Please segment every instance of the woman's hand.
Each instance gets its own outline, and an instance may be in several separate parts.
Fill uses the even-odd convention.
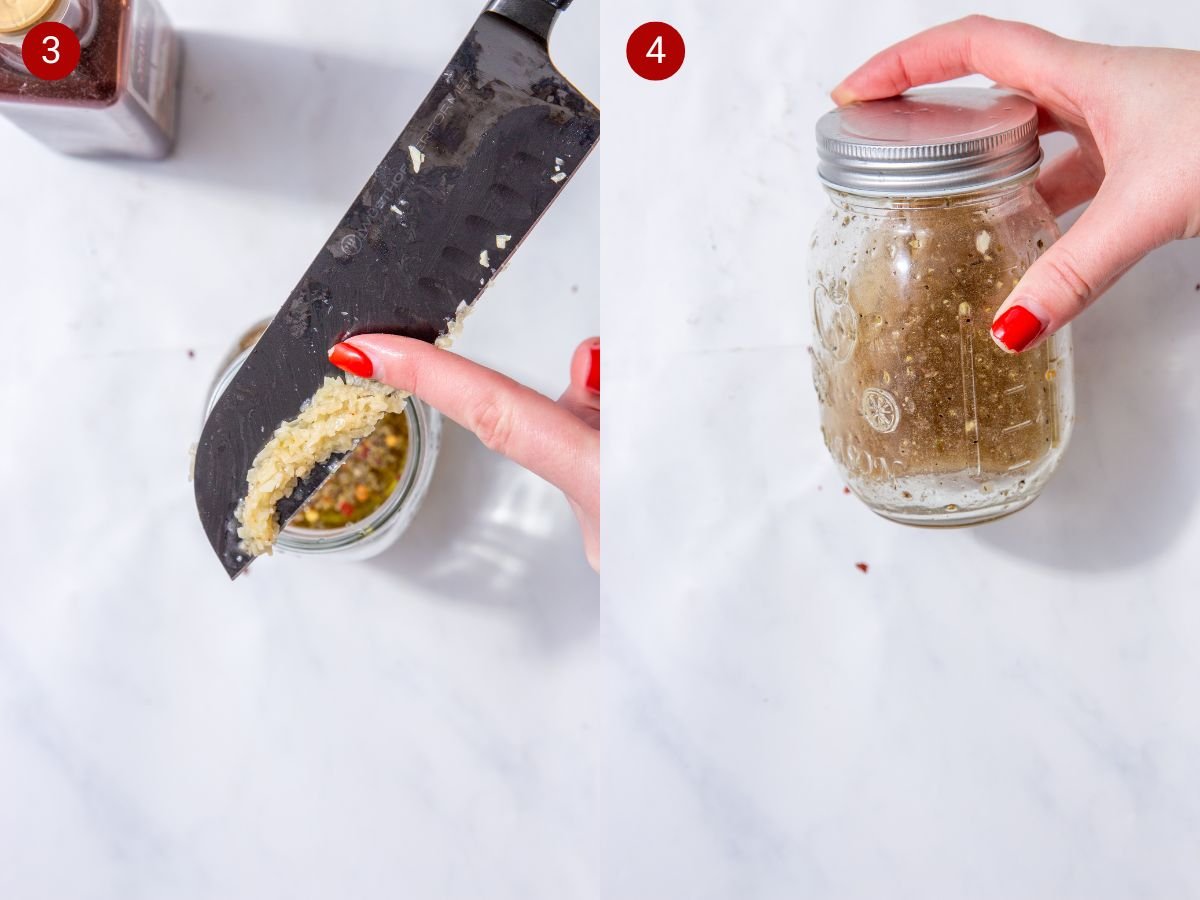
[[[600,339],[587,340],[576,349],[571,362],[569,386],[557,402],[498,373],[422,341],[388,335],[360,335],[333,347],[329,354],[331,362],[354,375],[373,378],[418,397],[476,435],[490,449],[513,460],[562,490],[579,520],[588,561],[598,572],[600,555]]]
[[[1032,265],[997,313],[991,332],[999,345],[1012,352],[1027,350],[1074,318],[1147,253],[1169,241],[1200,236],[1200,53],[1194,51],[1117,47],[1071,41],[1025,24],[973,16],[924,31],[878,54],[844,80],[832,93],[837,104],[895,96],[914,86],[978,73],[1032,98],[1040,106],[1040,132],[1068,131],[1079,146],[1046,166],[1036,186],[1057,216],[1091,199],[1091,205],[1061,239]]]

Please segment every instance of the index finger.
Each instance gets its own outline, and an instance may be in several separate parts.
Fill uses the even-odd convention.
[[[598,487],[598,459],[599,433],[549,398],[497,372],[419,340],[390,335],[362,335],[348,339],[345,343],[365,354],[370,363],[370,377],[418,397],[473,433],[490,449],[509,458],[553,484],[570,497],[584,502]]]
[[[1060,81],[1062,74],[1070,64],[1068,58],[1073,43],[1034,26],[977,15],[934,27],[881,51],[843,80],[831,94],[838,104],[896,96],[915,86],[949,80],[970,74],[981,74],[1009,87],[1042,97]]]

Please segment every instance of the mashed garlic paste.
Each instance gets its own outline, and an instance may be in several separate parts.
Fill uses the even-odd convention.
[[[282,424],[256,457],[247,476],[247,494],[237,508],[238,535],[246,552],[256,556],[270,553],[280,530],[276,512],[277,503],[292,494],[299,482],[317,465],[337,454],[349,452],[359,440],[371,434],[386,414],[403,412],[408,395],[378,382],[347,376],[343,378],[328,377],[297,417]]]

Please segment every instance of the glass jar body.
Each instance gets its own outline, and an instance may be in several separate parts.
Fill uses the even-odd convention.
[[[43,81],[28,73],[20,51],[28,30],[0,35],[0,113],[48,146],[70,155],[159,158],[169,155],[175,141],[180,54],[179,41],[157,0],[58,0],[39,22],[61,22],[76,31],[83,49],[76,71],[59,81]]]
[[[1036,498],[1057,466],[1070,435],[1074,412],[1070,335],[1064,329],[1035,349],[1016,356],[1002,351],[989,336],[993,316],[1027,268],[1059,235],[1053,216],[1034,189],[1032,174],[1002,188],[960,196],[925,198],[870,198],[829,190],[831,205],[821,218],[811,241],[809,270],[814,329],[812,365],[825,443],[851,490],[876,513],[907,524],[956,525],[986,521],[1020,509]]]
[[[392,546],[411,525],[430,487],[441,444],[442,422],[438,412],[416,398],[410,398],[404,410],[408,439],[408,452],[396,486],[379,508],[360,521],[337,528],[311,528],[287,525],[280,532],[274,548],[283,555],[318,556],[342,562],[362,561],[375,557]],[[206,417],[233,378],[269,323],[264,321],[255,325],[242,336],[223,361],[211,388]]]

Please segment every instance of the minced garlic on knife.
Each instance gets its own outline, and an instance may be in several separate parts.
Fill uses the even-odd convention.
[[[370,435],[386,414],[403,412],[409,395],[377,382],[346,375],[345,379],[328,377],[297,417],[282,424],[255,458],[247,477],[248,492],[234,513],[239,523],[238,535],[246,552],[254,556],[269,554],[280,530],[276,512],[277,503],[292,494],[299,482],[317,465],[337,454],[350,451],[357,441]]]

